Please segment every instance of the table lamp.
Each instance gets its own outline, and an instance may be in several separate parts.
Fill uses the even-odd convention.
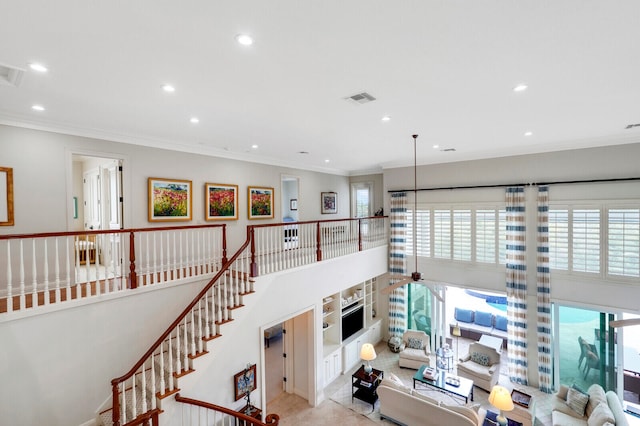
[[[375,359],[377,355],[373,346],[371,343],[364,343],[361,349],[360,356],[361,360],[367,361],[367,365],[363,368],[366,374],[370,375],[372,371],[372,367],[370,361]]]
[[[507,420],[504,415],[504,411],[509,411],[513,410],[514,406],[511,396],[508,390],[502,386],[497,385],[492,388],[488,400],[491,405],[500,410],[500,414],[495,418],[500,426],[507,426]]]

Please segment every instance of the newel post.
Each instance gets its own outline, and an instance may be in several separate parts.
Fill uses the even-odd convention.
[[[321,239],[321,229],[320,222],[317,222],[316,243],[317,247],[316,252],[317,258],[317,262],[323,261],[322,260]]]
[[[130,250],[129,254],[130,262],[129,270],[130,268],[130,288],[133,289],[137,288],[137,280],[135,260],[135,236],[133,230],[130,234],[129,241]]]
[[[113,426],[120,426],[120,409],[119,388],[118,383],[112,382],[112,418]]]
[[[250,239],[251,252],[250,273],[250,277],[257,277],[258,273],[255,252],[255,231],[253,225],[248,228],[248,236]]]
[[[223,224],[222,231],[222,265],[225,265],[227,262],[227,251],[226,230],[226,224]]]

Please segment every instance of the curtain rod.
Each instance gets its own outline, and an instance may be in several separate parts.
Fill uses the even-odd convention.
[[[513,184],[501,184],[481,185],[459,186],[427,188],[412,189],[388,190],[388,193],[407,192],[429,191],[444,190],[469,189],[492,188],[498,188],[516,186],[539,186],[563,184],[572,184],[595,183],[618,182],[631,181],[640,180],[640,177],[629,177],[627,178],[595,179],[589,180],[554,181],[550,182],[517,183]]]

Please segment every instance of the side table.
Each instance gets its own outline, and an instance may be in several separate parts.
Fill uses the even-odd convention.
[[[494,426],[498,425],[497,421],[496,419],[498,414],[492,411],[488,410],[487,410],[485,418],[483,424],[483,426]],[[520,423],[514,420],[507,418],[508,423],[508,426],[522,426],[522,423]]]
[[[352,402],[354,397],[372,405],[372,410],[375,406],[375,403],[378,399],[377,388],[382,380],[384,372],[380,370],[374,369],[370,375],[364,372],[364,364],[352,375]]]
[[[258,408],[252,405],[251,406],[245,405],[239,410],[237,411],[257,420],[261,420],[261,409]],[[240,426],[244,426],[249,424],[243,420],[238,419],[237,424]]]

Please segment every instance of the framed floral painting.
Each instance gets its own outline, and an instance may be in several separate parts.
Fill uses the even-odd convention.
[[[149,221],[190,221],[192,218],[192,182],[189,180],[167,179],[159,178],[148,178],[148,215]]]
[[[238,220],[238,186],[230,184],[206,183],[205,188],[206,207],[205,220],[209,221],[218,220]]]
[[[250,187],[248,189],[248,219],[266,219],[275,217],[273,209],[274,203],[274,189],[267,187]]]

